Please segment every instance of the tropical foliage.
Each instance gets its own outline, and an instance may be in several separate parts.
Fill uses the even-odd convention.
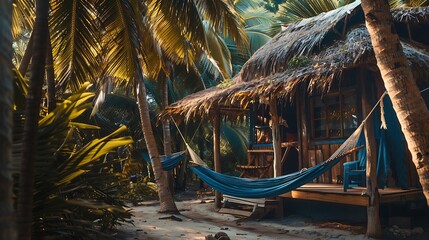
[[[98,131],[99,127],[74,121],[91,107],[94,94],[86,91],[89,84],[85,84],[79,91],[59,104],[55,110],[39,120],[37,153],[35,167],[35,187],[33,213],[33,235],[38,236],[72,239],[97,239],[107,237],[106,231],[118,224],[130,221],[131,214],[115,196],[114,191],[121,185],[121,179],[112,173],[113,165],[118,159],[110,156],[112,151],[116,151],[120,147],[126,146],[133,143],[132,138],[127,135],[125,127],[121,127],[104,137],[90,139],[82,137],[84,131]],[[22,150],[22,126],[25,118],[18,109],[15,113],[14,144],[13,148],[14,168],[19,170],[19,161]]]
[[[279,6],[279,10],[277,13],[278,19],[284,23],[290,23],[295,22],[303,18],[307,18],[315,16],[323,12],[327,12],[348,4],[355,1],[353,0],[294,0],[290,0]]]

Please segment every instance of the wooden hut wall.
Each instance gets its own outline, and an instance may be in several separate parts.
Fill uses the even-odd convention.
[[[318,164],[329,158],[348,137],[348,135],[342,133],[343,137],[332,138],[326,137],[315,137],[314,130],[314,117],[312,112],[314,107],[313,104],[312,99],[326,97],[330,97],[329,93],[315,93],[309,94],[304,87],[297,95],[297,105],[299,129],[299,139],[301,152],[300,153],[300,168],[307,168]],[[356,71],[349,71],[349,73],[345,74],[343,79],[334,82],[331,88],[334,89],[330,92],[337,92],[339,99],[344,95],[338,93],[341,91],[353,88],[353,94],[356,94],[356,104],[358,120],[359,124],[362,119],[361,112],[361,107],[360,86],[357,77],[358,75]],[[336,165],[329,171],[314,180],[315,182],[322,183],[337,183],[338,179],[343,175],[343,163],[356,160],[357,156],[355,155],[350,155],[342,159],[340,163]],[[339,86],[338,88],[338,84],[346,86],[345,87]]]
[[[308,168],[322,162],[330,157],[346,139],[348,137],[338,138],[320,138],[318,139],[314,137],[314,117],[312,112],[314,107],[311,99],[317,97],[322,97],[322,93],[317,93],[309,94],[304,87],[297,95],[296,100],[299,134],[298,138],[300,151],[299,160],[299,168]],[[343,78],[355,83],[353,87],[356,89],[356,102],[358,121],[359,124],[366,116],[362,115],[361,105],[362,101],[361,94],[362,80],[364,84],[373,84],[376,98],[370,101],[375,103],[385,90],[381,77],[377,73],[371,74],[365,70],[360,69],[356,69],[346,72]],[[331,170],[314,180],[314,182],[323,183],[337,183],[338,177],[343,175],[344,168],[343,163],[356,160],[358,155],[354,154],[346,157],[338,164],[334,166]],[[410,187],[419,187],[418,177],[409,152],[407,149],[405,159],[407,171],[407,179]],[[394,176],[390,175],[388,181],[388,186],[393,187],[395,186]],[[380,119],[380,112],[378,109],[373,116]],[[323,97],[329,96],[329,93],[324,93]],[[406,149],[406,143],[404,140],[404,146]]]

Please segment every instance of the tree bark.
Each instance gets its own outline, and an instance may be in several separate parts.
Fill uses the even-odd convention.
[[[214,168],[215,172],[221,173],[220,149],[220,115],[219,108],[215,106],[213,113],[213,123],[212,121],[213,127],[213,148],[214,164]],[[215,206],[220,209],[221,205],[222,195],[219,191],[215,191]]]
[[[171,136],[170,121],[166,119],[165,118],[162,122],[163,132],[163,137],[164,143],[163,141],[164,153],[165,155],[169,155],[172,153]],[[161,73],[162,89],[162,109],[165,109],[168,105],[169,104],[168,97],[168,80],[164,73]],[[166,171],[167,176],[170,190],[172,195],[174,195],[174,181],[173,170],[169,171]]]
[[[13,90],[12,57],[12,44],[11,21],[12,5],[11,1],[1,1],[0,4],[0,114],[0,187],[0,239],[16,239],[16,234],[14,220],[14,213],[12,191],[13,184],[11,167],[12,157],[12,140],[13,118]]]
[[[160,208],[159,212],[164,213],[168,212],[171,213],[178,213],[178,210],[173,199],[173,197],[169,189],[167,177],[165,173],[162,168],[160,157],[156,144],[155,137],[154,137],[149,113],[149,109],[147,101],[146,89],[142,80],[144,79],[136,78],[140,80],[135,83],[140,116],[141,119],[142,129],[146,144],[151,161],[151,164],[153,169],[155,180],[158,190],[158,194],[160,202]]]
[[[427,203],[429,206],[429,112],[421,95],[414,79],[406,57],[403,52],[403,48],[395,31],[391,14],[390,14],[388,2],[384,0],[362,0],[362,6],[364,11],[366,24],[372,43],[377,61],[377,65],[380,70],[387,92],[392,101],[393,107],[396,113],[409,148],[411,153],[413,162],[416,167]]]
[[[47,42],[46,64],[46,75],[47,89],[48,107],[48,111],[50,112],[54,110],[56,106],[56,100],[55,79],[53,61],[53,57],[51,41],[49,35]]]
[[[18,234],[18,239],[26,240],[31,239],[33,213],[32,215],[34,182],[34,162],[36,161],[37,149],[37,133],[40,110],[40,105],[42,93],[42,88],[44,79],[48,32],[48,21],[49,1],[41,0],[36,0],[36,17],[34,30],[33,59],[33,63],[31,67],[31,73],[28,94],[26,97],[25,118],[23,140],[23,151],[21,163],[18,203],[18,216],[17,220]]]
[[[376,146],[373,122],[373,116],[370,116],[365,123],[364,127],[364,131],[366,146],[366,154],[367,158],[366,167],[366,187],[367,185],[366,193],[369,197],[369,204],[367,208],[367,231],[366,233],[367,237],[377,238],[381,237],[381,226],[379,214],[379,195],[377,183],[376,168],[377,170],[377,150]],[[371,92],[373,90],[371,86],[372,82],[366,81],[362,81],[366,77],[360,77],[363,91],[362,92],[362,108],[363,116],[367,116],[370,112],[372,107],[370,103],[372,98]]]
[[[33,55],[33,51],[34,33],[34,29],[33,32],[31,34],[30,38],[23,56],[20,63],[18,70],[19,71],[21,75],[25,76],[26,73],[32,57]]]

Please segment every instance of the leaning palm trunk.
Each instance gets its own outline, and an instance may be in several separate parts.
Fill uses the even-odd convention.
[[[38,0],[36,3],[36,16],[34,32],[33,57],[33,63],[31,66],[31,74],[28,93],[26,97],[25,116],[25,120],[23,136],[23,151],[21,163],[18,203],[18,216],[17,221],[18,235],[18,239],[26,240],[31,239],[33,197],[34,181],[34,163],[36,160],[37,128],[39,117],[40,106],[45,69],[46,50],[46,46],[48,34],[48,21],[49,1],[43,0]]]
[[[0,1],[0,8],[0,77],[0,134],[0,167],[1,165],[0,178],[0,239],[9,239],[14,240],[16,237],[13,219],[13,207],[12,186],[13,184],[11,170],[12,148],[13,100],[12,60],[12,45],[11,22],[11,17],[12,5],[10,1]]]
[[[410,151],[411,153],[413,162],[416,167],[425,197],[429,206],[429,114],[428,110],[416,84],[399,40],[398,36],[393,30],[394,28],[391,14],[390,14],[388,2],[384,0],[362,0],[362,5],[365,15],[366,23],[371,39],[378,65],[387,91],[392,102]]]
[[[33,31],[30,36],[30,38],[27,44],[27,46],[23,56],[20,63],[18,70],[19,71],[21,75],[25,76],[29,65],[33,54],[33,48],[34,36]]]
[[[169,189],[167,176],[163,170],[161,165],[160,156],[157,148],[155,139],[153,134],[152,127],[150,119],[148,103],[147,102],[146,89],[144,85],[143,81],[135,82],[137,99],[141,121],[143,133],[148,151],[151,161],[151,165],[153,169],[156,184],[157,184],[159,200],[160,200],[160,208],[159,212],[168,212],[177,213],[178,210],[173,199],[173,197]]]

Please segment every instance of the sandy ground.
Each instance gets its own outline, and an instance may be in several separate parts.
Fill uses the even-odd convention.
[[[333,222],[316,223],[310,220],[297,216],[291,216],[281,219],[245,220],[243,221],[238,218],[228,214],[220,214],[215,210],[213,200],[184,200],[176,203],[181,213],[180,215],[162,214],[158,213],[159,205],[157,204],[143,203],[139,206],[133,207],[134,219],[134,225],[126,225],[120,226],[116,235],[118,239],[134,240],[167,239],[204,239],[208,235],[213,235],[221,231],[226,233],[230,238],[235,240],[248,239],[262,239],[266,240],[277,239],[312,239],[316,240],[329,239],[368,239],[363,235],[364,231],[363,226],[351,226]]]

